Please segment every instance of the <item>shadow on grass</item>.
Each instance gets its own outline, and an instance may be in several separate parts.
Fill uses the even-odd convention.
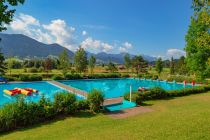
[[[76,113],[73,115],[62,115],[58,116],[53,119],[49,120],[46,120],[42,122],[35,124],[34,124],[30,126],[21,127],[11,130],[6,131],[8,132],[2,132],[0,133],[0,137],[6,135],[7,135],[14,132],[19,132],[28,130],[33,129],[46,125],[50,125],[56,122],[66,120],[64,119],[71,118],[90,118],[95,116],[98,115],[87,111],[82,111],[77,113]]]

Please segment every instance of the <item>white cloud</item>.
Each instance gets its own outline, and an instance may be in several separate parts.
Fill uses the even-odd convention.
[[[123,45],[124,47],[128,49],[132,48],[132,44],[128,42],[125,42]]]
[[[104,52],[108,52],[113,49],[113,46],[107,43],[105,43],[99,40],[95,40],[90,37],[86,38],[81,44],[81,47],[89,51],[95,52],[99,52],[103,51]]]
[[[130,43],[126,41],[127,42],[123,43],[121,47],[119,47],[119,51],[122,52],[128,52],[129,50],[130,49],[134,46]]]
[[[23,34],[39,41],[48,44],[57,43],[71,50],[75,51],[78,47],[78,43],[74,43],[78,41],[75,34],[76,30],[75,28],[68,25],[67,24],[64,20],[60,19],[56,19],[52,20],[48,23],[43,23],[34,17],[26,14],[21,13],[17,15],[16,15],[10,25],[8,25],[8,30],[5,32],[12,33],[16,33]],[[88,37],[83,41],[81,42],[81,46],[87,50],[95,53],[100,52],[109,52],[115,50],[117,54],[119,51],[122,52],[126,52],[133,47],[131,43],[127,42],[121,43],[120,41],[116,41],[112,44],[99,40],[94,39],[90,37]],[[107,29],[108,27],[101,25],[83,25],[81,26],[85,28],[96,29]],[[87,36],[88,32],[84,29],[80,35]]]
[[[167,51],[167,55],[168,57],[172,57],[173,56],[175,58],[180,58],[182,56],[186,56],[186,52],[182,50],[178,49],[175,49],[171,48],[173,49],[168,49]]]
[[[49,31],[52,37],[53,36],[55,38],[55,42],[66,47],[70,49],[72,48],[70,44],[70,40],[74,38],[73,34],[75,30],[76,29],[72,27],[68,27],[65,22],[64,20],[58,19],[56,20],[52,20],[50,24],[46,25],[43,25],[43,27],[44,29]]]
[[[9,30],[13,33],[18,33],[26,35],[39,41],[45,43],[49,44],[52,43],[57,43],[69,49],[75,49],[74,46],[74,44],[72,43],[75,38],[74,36],[75,28],[68,26],[67,25],[65,21],[60,19],[53,20],[48,24],[42,24],[35,18],[29,15],[28,15],[21,13],[19,15],[15,17],[13,21],[8,27]]]
[[[103,53],[104,52],[108,52],[112,50],[113,48],[113,46],[107,43],[101,43]]]
[[[82,32],[83,37],[84,36],[88,34],[87,33],[84,29]]]
[[[31,35],[30,28],[34,28],[35,26],[39,27],[40,25],[39,21],[33,17],[29,15],[26,15],[21,13],[20,15],[19,13],[19,16],[14,18],[14,21],[12,22],[11,23],[9,26],[10,29],[17,32],[22,32],[22,33],[27,35]]]
[[[126,48],[120,47],[119,46],[119,51],[122,52],[126,52],[127,51]]]

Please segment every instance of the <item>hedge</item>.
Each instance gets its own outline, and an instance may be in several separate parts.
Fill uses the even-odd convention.
[[[42,76],[38,75],[29,75],[23,74],[25,75],[20,75],[19,80],[22,81],[42,81]]]
[[[6,104],[1,107],[0,110],[0,132],[4,132],[15,129],[28,126],[46,121],[48,121],[54,119],[55,117],[73,114],[80,111],[87,111],[91,108],[91,111],[98,112],[103,101],[104,100],[101,92],[95,91],[93,91],[94,94],[90,94],[90,96],[88,96],[88,100],[76,100],[76,96],[67,92],[63,92],[55,94],[53,99],[55,100],[51,101],[43,96],[41,98],[38,102],[28,102],[22,97],[24,96],[17,96],[17,100],[15,102]]]
[[[202,93],[209,91],[210,91],[210,86],[197,86],[199,87],[188,88],[180,90],[173,90],[167,91],[159,87],[155,87],[147,91],[143,92],[141,92],[137,91],[132,93],[132,101],[133,101],[140,105],[141,103],[142,105],[143,101],[150,100],[159,99],[163,99],[173,97],[186,96],[186,95]],[[126,93],[124,96],[124,99],[129,100],[130,100],[130,93]]]

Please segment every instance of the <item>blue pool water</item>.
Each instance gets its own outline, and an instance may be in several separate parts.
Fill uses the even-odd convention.
[[[146,87],[148,88],[157,87],[157,86],[162,88],[166,90],[176,90],[186,88],[190,88],[193,86],[189,85],[188,84],[185,88],[184,86],[185,85],[178,83],[170,83],[165,81],[151,80],[138,79],[128,78],[125,78],[121,79],[105,79],[87,80],[76,80],[58,81],[60,82],[67,85],[84,91],[89,92],[93,89],[97,89],[102,90],[105,96],[105,98],[111,98],[123,96],[125,93],[130,91],[130,85],[132,85],[132,90],[136,92],[139,87]]]
[[[133,102],[130,102],[125,100],[121,103],[115,104],[105,106],[105,108],[109,111],[116,111],[125,109],[130,108],[132,108],[136,106],[137,105]]]
[[[0,106],[1,106],[6,103],[12,102],[16,100],[16,97],[14,96],[10,96],[6,94],[3,93],[3,90],[6,89],[10,90],[17,87],[20,88],[30,88],[37,89],[39,91],[38,94],[34,93],[30,96],[21,95],[21,96],[25,96],[26,101],[31,101],[36,102],[41,98],[42,94],[47,98],[51,100],[53,100],[54,94],[58,93],[56,92],[64,91],[64,89],[60,88],[49,83],[44,81],[40,82],[28,82],[16,83],[0,84]],[[80,96],[77,96],[77,99],[81,99],[84,97]]]

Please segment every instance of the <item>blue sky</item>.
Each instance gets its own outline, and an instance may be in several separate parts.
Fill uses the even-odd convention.
[[[184,54],[183,49],[185,45],[185,40],[184,40],[190,21],[190,16],[192,15],[191,0],[27,0],[23,6],[18,6],[15,18],[15,22],[9,27],[7,32],[12,33],[23,33],[45,43],[52,43],[56,42],[70,49],[76,49],[81,43],[87,51],[96,52],[104,51],[110,53],[128,52],[134,54],[145,54],[155,56],[162,56],[169,57],[169,55],[177,55]]]

